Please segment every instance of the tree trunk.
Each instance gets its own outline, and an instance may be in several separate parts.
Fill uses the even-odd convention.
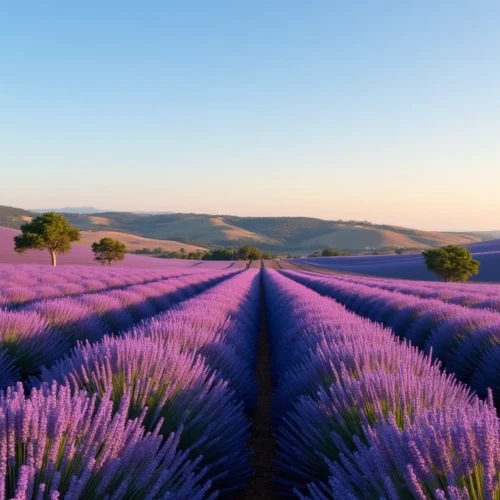
[[[51,250],[49,250],[51,256],[52,266],[56,266],[56,252]]]

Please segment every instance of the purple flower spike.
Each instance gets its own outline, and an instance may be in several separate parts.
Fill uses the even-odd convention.
[[[415,308],[407,303],[411,295],[403,295],[386,305],[385,301],[390,300],[392,292],[350,282],[348,278],[322,277],[304,273],[265,270],[264,276],[273,364],[276,387],[273,408],[276,423],[278,483],[284,496],[293,493],[301,498],[328,499],[386,498],[391,500],[441,498],[449,500],[463,498],[480,498],[483,490],[489,492],[484,498],[498,500],[498,419],[493,406],[483,404],[451,376],[443,373],[431,357],[398,340],[391,331],[349,312],[339,304],[305,287],[301,283],[347,304],[350,308],[387,323],[400,324],[410,331],[412,322],[433,311],[424,306]],[[426,317],[427,324],[434,328],[448,318],[450,311],[464,311],[463,307],[442,303],[444,314]],[[470,310],[471,315],[483,318],[490,313]],[[436,306],[435,300],[417,299],[428,305]],[[495,362],[494,358],[487,365],[489,374]],[[480,442],[488,442],[483,452]]]
[[[199,459],[189,460],[186,452],[178,449],[180,433],[170,435],[165,442],[156,432],[145,434],[140,419],[128,420],[124,417],[127,411],[127,402],[118,412],[113,414],[113,405],[106,396],[98,405],[95,397],[90,397],[83,393],[71,394],[70,388],[52,384],[33,391],[29,397],[25,397],[22,386],[8,389],[0,398],[0,487],[6,498],[63,498],[68,499],[89,498],[127,498],[134,496],[141,498],[203,498],[211,485],[204,480],[204,471],[196,472]],[[156,496],[151,496],[152,489],[156,492]]]
[[[474,405],[452,405],[446,408],[431,410],[418,415],[412,423],[402,430],[392,419],[382,426],[365,428],[366,445],[358,445],[356,452],[345,449],[340,463],[330,464],[331,478],[328,498],[346,498],[337,495],[339,491],[355,498],[440,498],[449,500],[471,498],[483,498],[487,500],[495,500],[500,494],[499,472],[500,468],[500,423],[492,403],[485,404],[476,400]],[[311,498],[316,499],[321,498],[311,488]],[[391,478],[390,485],[383,478]]]
[[[0,344],[7,353],[23,377],[33,373],[42,364],[51,362],[63,352],[69,348],[69,344],[63,335],[54,329],[37,313],[33,311],[22,311],[16,312],[6,311],[0,313]]]

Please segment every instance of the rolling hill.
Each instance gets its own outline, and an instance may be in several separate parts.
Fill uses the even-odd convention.
[[[187,250],[189,245],[200,247],[233,246],[248,244],[256,245],[263,249],[279,253],[299,253],[303,255],[328,246],[341,249],[352,250],[378,249],[394,247],[423,248],[454,244],[464,245],[493,239],[493,233],[429,232],[394,226],[372,224],[368,222],[334,220],[326,220],[304,217],[242,217],[222,215],[194,214],[147,214],[127,212],[100,212],[93,214],[65,213],[70,222],[84,231],[92,231],[92,237],[103,232],[124,233],[121,237],[131,242],[136,237],[157,240],[153,243],[137,239],[135,244],[145,247],[151,243],[152,247],[171,245],[175,242],[180,242]],[[0,206],[0,226],[19,228],[21,224],[35,214],[25,210]]]
[[[80,240],[77,244],[88,246],[91,246],[93,242],[100,240],[102,238],[108,237],[120,241],[124,243],[129,251],[142,250],[140,249],[146,248],[151,250],[160,247],[167,252],[178,251],[183,247],[187,253],[205,249],[205,248],[186,244],[176,241],[166,240],[162,240],[147,238],[131,234],[112,231],[81,231],[80,236]]]

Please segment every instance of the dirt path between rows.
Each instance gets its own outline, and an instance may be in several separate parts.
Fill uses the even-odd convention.
[[[279,270],[280,268],[277,260],[265,260],[263,261],[262,262],[262,266],[269,269]]]
[[[262,499],[271,500],[277,498],[273,492],[274,460],[274,440],[271,422],[272,383],[270,359],[270,352],[267,332],[265,302],[262,288],[261,290],[261,327],[259,341],[259,350],[256,370],[259,392],[257,409],[252,416],[252,435],[250,446],[254,454],[253,463],[255,474],[249,481],[247,487],[240,494],[236,496],[237,500],[247,500]]]

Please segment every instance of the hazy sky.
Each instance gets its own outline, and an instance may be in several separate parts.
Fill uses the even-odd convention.
[[[500,229],[500,1],[352,1],[343,0],[109,1],[6,1],[0,4],[0,203],[27,208],[92,205],[100,208],[265,215],[297,215],[368,220],[428,229]]]

